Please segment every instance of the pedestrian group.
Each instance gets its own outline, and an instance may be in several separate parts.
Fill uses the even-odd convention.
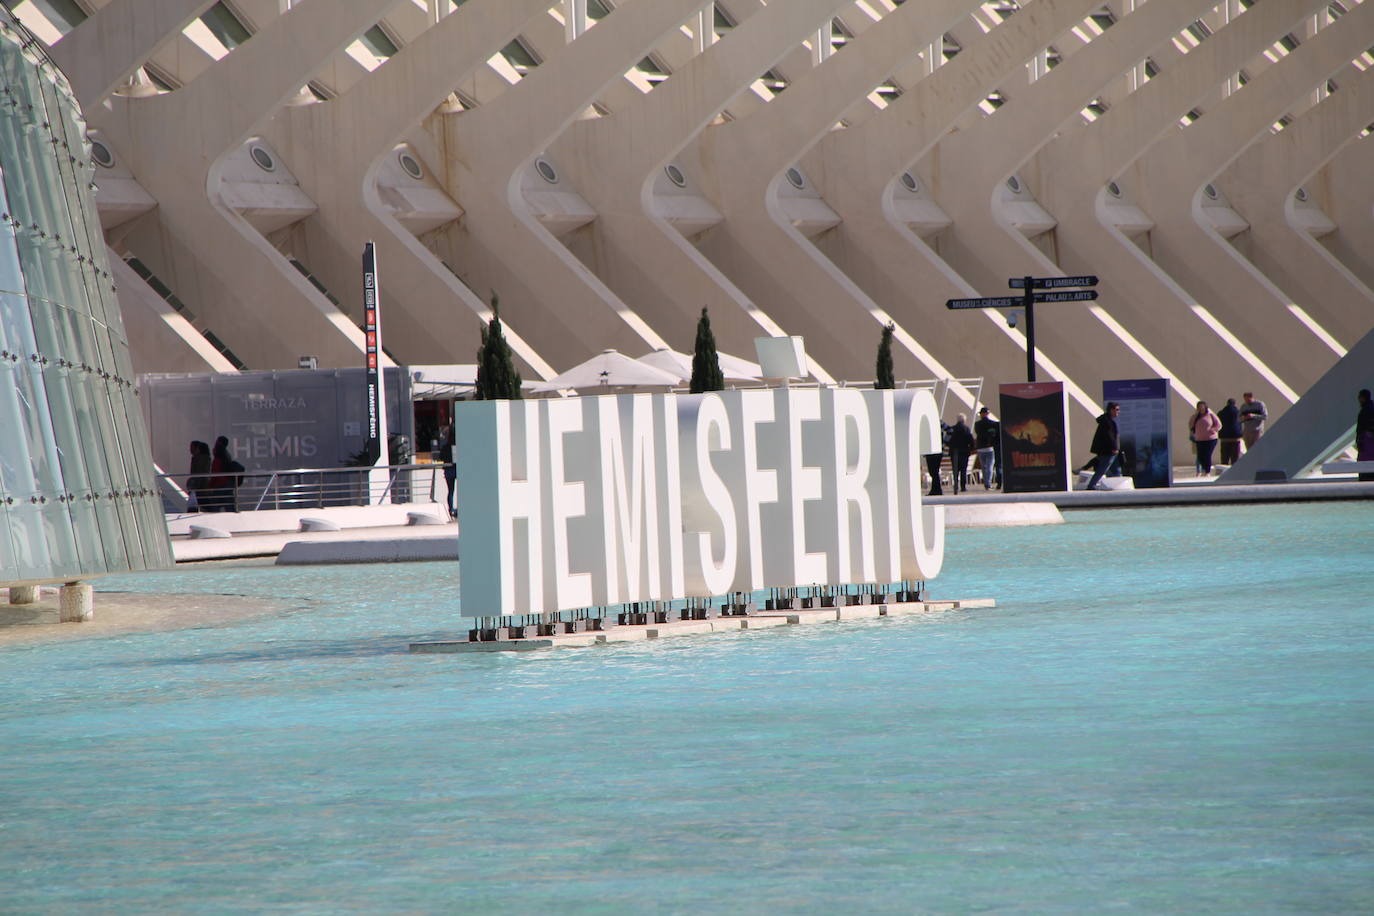
[[[216,440],[213,448],[200,440],[191,441],[189,447],[191,458],[189,476],[186,483],[189,511],[210,512],[237,511],[236,492],[245,469],[229,452],[229,439],[221,435]]]

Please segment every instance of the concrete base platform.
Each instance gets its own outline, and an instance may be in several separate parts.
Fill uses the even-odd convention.
[[[995,607],[995,599],[977,599],[896,603],[760,613],[750,617],[728,617],[697,621],[681,621],[643,626],[617,626],[604,631],[484,642],[458,641],[431,641],[410,643],[409,652],[419,654],[450,654],[478,652],[527,651],[557,648],[584,648],[602,644],[724,632],[886,617],[909,616],[958,609]]]
[[[1010,502],[992,501],[985,496],[977,502],[945,502],[947,529],[1026,526],[1037,525],[1062,524],[1064,519],[1058,507],[1052,502]],[[930,502],[937,502],[938,498],[931,498]]]
[[[454,535],[405,538],[376,538],[341,541],[292,541],[285,544],[276,559],[276,565],[305,565],[458,560],[458,537]]]
[[[452,545],[451,555],[437,555],[431,547],[397,547],[390,559],[394,561],[429,559],[456,559],[457,525],[451,523],[447,526],[396,526],[284,532],[241,532],[224,539],[172,538],[173,553],[177,562],[187,562],[255,557],[269,557],[280,554],[288,544],[298,543],[319,544],[337,544],[341,556],[358,549],[346,545],[358,543],[382,544],[387,543],[417,544],[427,541],[447,542]],[[370,559],[325,559],[299,561],[302,562],[372,562]]]

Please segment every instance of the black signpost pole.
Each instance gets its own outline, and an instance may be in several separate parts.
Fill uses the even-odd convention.
[[[1013,308],[1019,304],[1024,309],[1026,324],[1027,381],[1032,383],[1036,380],[1035,357],[1034,306],[1036,302],[1071,302],[1092,301],[1097,299],[1097,291],[1090,289],[1075,289],[1075,287],[1091,287],[1097,285],[1098,277],[1091,275],[1083,276],[1039,278],[1029,276],[1008,279],[1011,289],[1023,289],[1022,297],[995,297],[956,299],[947,300],[946,307],[951,310],[974,309],[996,309]],[[1045,290],[1037,293],[1036,289]]]
[[[1023,304],[1026,320],[1027,379],[1029,383],[1034,383],[1036,379],[1035,363],[1034,306],[1033,278],[1029,276],[1024,276],[1024,287]]]

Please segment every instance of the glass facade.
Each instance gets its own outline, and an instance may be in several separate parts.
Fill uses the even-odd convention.
[[[99,573],[153,568],[172,564],[165,523],[155,486],[150,451],[92,189],[94,170],[83,119],[64,77],[7,10],[0,9],[0,583],[74,580]]]

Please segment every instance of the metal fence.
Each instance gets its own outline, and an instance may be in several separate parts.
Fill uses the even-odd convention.
[[[238,479],[237,484],[224,487],[199,487],[192,494],[187,487],[191,474],[162,474],[158,478],[165,513],[172,514],[190,512],[227,512],[371,505],[383,502],[402,503],[446,502],[447,496],[442,464],[406,464],[374,467],[308,468],[268,471],[248,471],[220,476]]]

